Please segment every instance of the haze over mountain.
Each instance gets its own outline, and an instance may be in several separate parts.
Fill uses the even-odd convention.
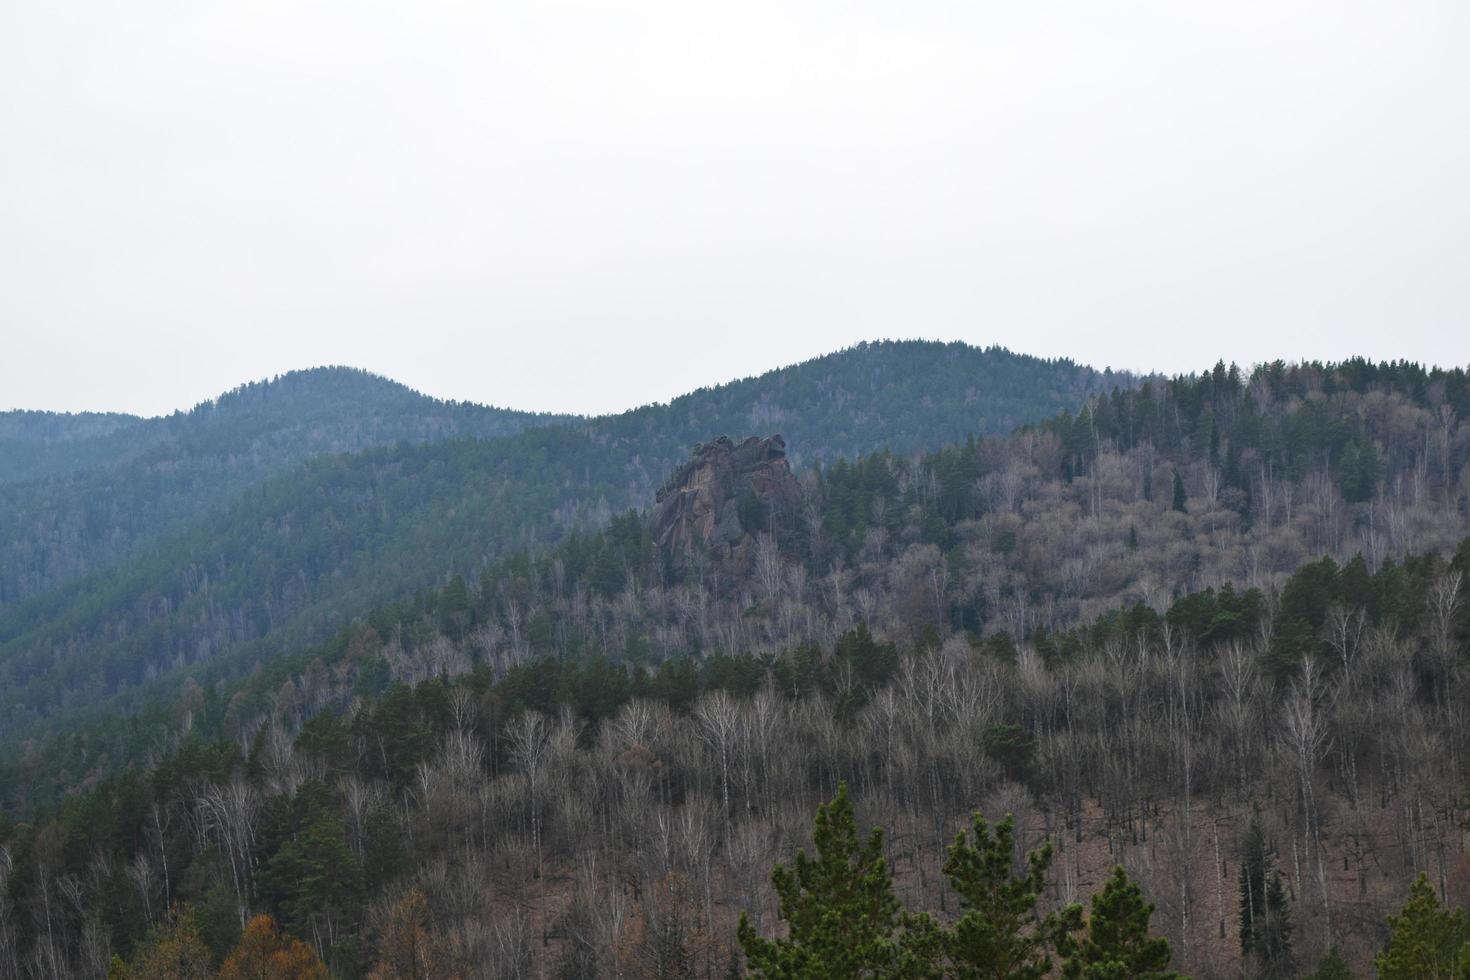
[[[1134,379],[1073,364],[954,344],[908,342],[872,344],[599,420],[546,416],[433,400],[382,378],[344,369],[317,369],[242,387],[188,412],[150,420],[15,414],[0,417],[0,431],[31,452],[10,465],[0,496],[0,702],[7,710],[0,738],[11,739],[50,718],[105,711],[110,697],[166,672],[236,654],[222,670],[314,638],[381,603],[478,567],[509,549],[554,541],[572,527],[597,528],[618,510],[643,505],[692,444],[716,434],[785,431],[797,466],[888,448],[903,454],[1040,420]]]
[[[422,442],[458,436],[493,437],[568,418],[445,401],[426,396],[393,381],[351,368],[327,367],[292,372],[271,380],[247,383],[188,410],[153,418],[116,414],[0,411],[0,483],[30,481],[137,459],[142,468],[163,472],[187,471],[173,478],[195,482],[218,470],[236,481],[248,481],[277,467],[325,452],[348,452],[392,442]],[[134,472],[117,476],[123,484],[140,478]]]
[[[88,976],[114,952],[113,975],[170,978],[177,955],[234,978],[241,965],[288,955],[309,976],[565,976],[762,975],[824,942],[764,884],[771,865],[812,842],[840,881],[853,874],[895,915],[875,924],[842,905],[849,886],[800,899],[877,930],[872,973],[893,976],[895,948],[955,978],[989,955],[964,943],[977,874],[1009,880],[1017,850],[1043,844],[1016,892],[1050,923],[1045,949],[1079,968],[1072,939],[1120,907],[1152,961],[1208,978],[1293,976],[1319,960],[1349,971],[1416,935],[1417,925],[1378,926],[1412,886],[1414,903],[1470,901],[1463,701],[1470,672],[1470,375],[1407,363],[1270,364],[1143,380],[965,346],[880,343],[610,418],[553,420],[506,435],[462,439],[451,423],[526,426],[528,419],[405,399],[414,411],[354,427],[349,409],[305,429],[285,415],[239,423],[240,438],[162,440],[133,456],[7,487],[22,497],[148,471],[181,496],[193,485],[215,495],[185,529],[137,537],[128,555],[16,604],[0,619],[1,801],[24,822],[0,824],[0,975]],[[287,449],[399,429],[422,441],[311,455],[230,495],[217,473],[262,474],[277,423]],[[51,420],[29,439],[56,448],[68,433],[116,420]],[[1433,942],[1450,963],[1462,943],[1453,917]],[[891,846],[856,845],[857,821],[886,829]],[[384,381],[329,371],[315,377],[378,390]],[[780,424],[788,438],[718,438]],[[1096,893],[1090,921],[1067,902]]]
[[[1470,4],[1459,2],[782,2],[82,0],[0,8],[0,980],[1470,980],[1470,126]]]
[[[320,368],[257,384],[163,419],[11,413],[0,422],[11,456],[0,491],[0,801],[21,823],[0,817],[0,977],[92,976],[111,953],[113,976],[170,977],[179,950],[233,978],[244,963],[289,955],[302,976],[398,977],[405,947],[427,976],[602,976],[657,977],[669,961],[702,980],[750,971],[818,942],[788,910],[752,907],[770,864],[805,842],[810,808],[825,805],[815,839],[861,814],[894,832],[893,865],[863,877],[899,907],[935,909],[932,920],[896,919],[888,938],[945,976],[971,976],[951,896],[976,893],[957,854],[972,846],[1008,868],[1019,840],[1050,843],[1078,893],[1135,894],[1155,961],[1221,979],[1236,970],[1283,977],[1341,945],[1344,962],[1365,963],[1383,936],[1339,932],[1341,921],[1382,921],[1418,869],[1439,865],[1444,896],[1470,895],[1470,859],[1460,827],[1467,726],[1460,724],[1470,656],[1470,378],[1464,370],[1367,361],[1211,367],[1194,375],[1145,379],[958,344],[883,341],[597,420],[443,403],[362,371]],[[1044,851],[1028,888],[1054,925],[1053,953],[1076,958],[1063,933],[1079,930]],[[952,833],[978,811],[1017,823],[974,823],[958,843]],[[1276,856],[1272,835],[1294,847],[1301,871]]]

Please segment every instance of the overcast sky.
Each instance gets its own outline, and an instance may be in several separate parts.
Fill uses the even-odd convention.
[[[369,367],[437,395],[528,408],[593,412],[619,409],[878,337],[954,338],[1117,367],[1181,372],[1231,360],[1367,355],[1470,364],[1470,4],[1462,0],[1115,2],[1108,0],[742,0],[738,2],[346,0],[16,0],[0,4],[0,407],[168,412],[250,379],[328,362]]]

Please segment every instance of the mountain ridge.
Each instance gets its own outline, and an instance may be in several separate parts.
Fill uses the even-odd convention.
[[[352,452],[318,454],[242,486],[232,485],[230,468],[260,445],[259,426],[215,429],[244,436],[231,443],[203,442],[191,482],[181,479],[167,451],[159,474],[147,469],[148,454],[128,465],[151,482],[117,486],[117,470],[74,480],[85,500],[69,511],[48,492],[44,507],[14,505],[25,487],[0,490],[0,526],[37,526],[44,535],[11,535],[0,558],[10,578],[0,581],[0,668],[7,681],[7,738],[77,701],[63,690],[78,686],[93,703],[167,668],[266,643],[259,655],[317,639],[351,616],[458,572],[467,574],[508,549],[556,540],[573,528],[596,528],[622,509],[642,504],[696,443],[723,432],[737,437],[784,420],[788,439],[802,441],[792,464],[802,467],[883,447],[905,453],[1043,418],[1133,379],[1074,365],[959,344],[892,342],[862,345],[759,377],[613,416],[529,426],[497,438],[425,438]],[[199,487],[217,495],[187,520],[149,524],[158,507]],[[104,529],[103,560],[86,566],[87,553],[51,545],[56,539],[87,542],[88,528]],[[226,405],[267,403],[279,389],[246,385]],[[54,677],[72,678],[54,689]]]

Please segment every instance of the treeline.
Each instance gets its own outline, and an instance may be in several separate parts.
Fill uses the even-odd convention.
[[[178,685],[158,677],[205,669],[219,674],[324,640],[343,624],[456,573],[471,575],[513,548],[540,550],[573,529],[600,528],[617,510],[646,503],[693,443],[720,432],[785,427],[810,461],[868,452],[885,445],[911,453],[970,432],[1005,432],[1133,380],[1128,376],[988,349],[916,342],[871,344],[617,416],[580,420],[440,402],[366,373],[335,369],[299,373],[242,388],[188,412],[118,430],[117,439],[148,438],[64,476],[0,488],[0,662],[8,666],[0,684],[0,740],[8,742],[74,728],[97,714],[127,712]],[[77,446],[56,440],[59,454]]]
[[[909,562],[944,563],[954,628],[1028,633],[1088,620],[1136,595],[1152,602],[1230,581],[1269,587],[1310,556],[1363,554],[1372,565],[1396,555],[1452,546],[1466,530],[1467,440],[1454,409],[1464,392],[1462,373],[1352,362],[1341,366],[1262,367],[1248,383],[1225,369],[1093,400],[1091,408],[1020,436],[972,440],[916,458],[880,454],[826,467],[813,488],[813,511],[800,516],[806,540],[803,562],[815,577],[841,564],[870,595],[900,549],[929,544],[940,554],[910,549]],[[685,444],[650,431],[656,409],[599,422],[585,433],[553,430],[508,440],[395,449],[328,460],[268,485],[210,520],[135,557],[128,567],[77,580],[0,618],[0,648],[11,665],[5,714],[10,738],[73,727],[89,712],[133,711],[204,663],[215,676],[325,638],[340,623],[455,571],[468,575],[502,550],[605,522],[614,506],[643,501]],[[880,379],[899,396],[908,361],[1007,365],[1012,354],[973,351],[967,360],[942,345],[878,345],[777,373],[783,398],[808,389],[828,391],[816,454],[863,378]],[[745,385],[707,391],[666,411],[672,434],[720,413]],[[649,564],[603,558],[599,590],[614,591]],[[1369,500],[1358,476],[1343,475],[1370,456],[1374,461]],[[126,516],[108,511],[91,523],[117,528]],[[898,438],[902,424],[879,425],[870,435]]]
[[[1357,358],[1334,364],[1274,362],[1259,366],[1247,377],[1235,366],[1218,365],[1205,374],[1149,384],[1093,399],[1078,413],[1063,412],[1043,426],[1061,439],[1066,474],[1085,473],[1105,443],[1123,452],[1145,444],[1170,455],[1201,458],[1219,472],[1219,492],[1229,491],[1227,504],[1248,519],[1253,511],[1253,471],[1262,468],[1298,481],[1316,469],[1330,472],[1347,503],[1371,501],[1381,482],[1419,466],[1432,465],[1442,486],[1452,483],[1453,467],[1464,463],[1451,438],[1458,422],[1470,416],[1470,380],[1463,369],[1426,368],[1413,362],[1373,362]],[[1423,459],[1423,446],[1403,444],[1402,437],[1411,433],[1429,441],[1432,459]],[[1428,419],[1416,419],[1410,408],[1428,413]]]
[[[267,481],[319,456],[458,438],[496,438],[569,419],[431,399],[385,378],[346,368],[321,368],[245,385],[187,411],[152,419],[106,416],[109,426],[85,416],[49,416],[44,413],[0,413],[0,447],[12,442],[21,453],[9,459],[9,481],[0,482],[0,609],[6,609],[74,579],[110,567],[170,535],[179,533]],[[42,455],[27,469],[27,451]]]
[[[1467,601],[1470,541],[1450,559],[1426,555],[1376,569],[1311,563],[1275,591],[1217,590],[1184,597],[1161,612],[1135,603],[1081,629],[1019,637],[932,633],[915,646],[878,639],[860,622],[834,641],[746,655],[558,657],[553,623],[547,655],[498,666],[483,635],[514,561],[471,590],[460,583],[348,634],[277,691],[264,718],[195,686],[173,706],[177,749],[151,768],[108,778],[48,815],[3,831],[0,976],[83,976],[115,954],[138,963],[160,936],[190,929],[215,965],[230,955],[252,915],[266,913],[342,977],[382,970],[408,934],[445,976],[667,976],[651,964],[678,962],[689,976],[724,976],[738,960],[735,921],[745,911],[750,938],[776,936],[781,905],[764,884],[771,864],[806,841],[809,812],[846,782],[865,823],[887,829],[881,852],[899,900],[951,924],[966,913],[943,874],[954,836],[976,809],[993,818],[1012,812],[1018,849],[1051,846],[1056,862],[1038,901],[1057,910],[1100,888],[1120,864],[1154,904],[1177,967],[1195,976],[1294,975],[1335,947],[1359,970],[1389,940],[1386,918],[1421,872],[1439,902],[1470,902],[1470,865],[1465,856]],[[1280,635],[1293,635],[1289,666],[1276,651]]]
[[[1175,597],[1232,587],[1272,593],[1299,567],[1324,554],[1350,567],[1349,580],[1407,554],[1451,551],[1469,529],[1470,431],[1443,413],[1458,374],[1384,368],[1370,386],[1336,380],[1335,368],[1259,370],[1255,381],[1161,381],[1110,401],[1145,399],[1184,419],[1173,391],[1194,406],[1269,397],[1272,419],[1314,407],[1348,427],[1366,425],[1386,464],[1371,501],[1347,503],[1330,462],[1293,482],[1288,460],[1266,461],[1227,432],[1219,451],[1251,472],[1250,519],[1227,506],[1208,440],[1175,444],[1170,455],[1145,442],[1124,451],[1104,437],[1080,474],[1051,430],[975,440],[911,458],[880,452],[805,473],[808,506],[784,522],[796,530],[760,551],[756,568],[720,569],[698,557],[659,554],[640,516],[583,515],[604,532],[571,532],[561,544],[523,549],[435,592],[366,614],[371,636],[354,626],[316,650],[307,641],[412,583],[445,582],[448,571],[479,566],[486,540],[534,533],[547,502],[540,495],[516,496],[512,474],[530,468],[569,488],[612,448],[585,436],[557,429],[496,442],[385,452],[386,470],[365,456],[318,466],[323,478],[294,511],[295,483],[177,552],[141,566],[125,583],[90,582],[36,614],[47,624],[5,644],[7,724],[12,732],[65,728],[69,734],[35,743],[23,776],[0,780],[41,802],[118,764],[141,758],[171,732],[170,706],[188,676],[222,704],[238,699],[236,716],[258,716],[317,657],[334,670],[349,647],[385,646],[374,675],[415,682],[422,653],[445,635],[498,667],[546,655],[656,662],[703,653],[785,652],[813,643],[828,645],[857,623],[909,646],[960,632],[1053,648],[1049,637],[1133,604],[1162,609]],[[211,546],[222,560],[175,579],[183,554]],[[1271,659],[1288,668],[1302,646],[1285,628],[1272,643]],[[334,550],[342,539],[369,543],[370,560]],[[464,655],[446,652],[445,669],[468,669]],[[453,623],[441,625],[440,604],[453,611]],[[1302,620],[1316,630],[1320,608]]]
[[[1359,972],[1388,939],[1385,918],[1420,872],[1442,903],[1465,903],[1466,519],[1470,443],[1437,389],[1312,384],[1271,404],[1276,415],[1319,401],[1345,425],[1367,425],[1384,467],[1368,501],[1348,501],[1330,452],[1295,477],[1251,446],[1238,452],[1252,478],[1249,516],[1228,506],[1208,437],[1169,450],[1102,439],[1080,467],[1053,430],[974,440],[916,458],[881,453],[807,473],[807,508],[734,565],[658,551],[640,514],[489,562],[479,575],[445,577],[443,555],[425,553],[406,571],[447,584],[371,613],[324,644],[264,660],[252,671],[221,655],[162,674],[118,715],[35,744],[0,776],[10,810],[29,819],[7,828],[0,971],[68,976],[116,953],[135,960],[175,905],[219,964],[253,914],[265,912],[343,977],[371,972],[398,935],[465,975],[589,975],[667,955],[667,916],[681,914],[696,977],[729,970],[742,908],[759,936],[774,936],[778,911],[763,884],[770,864],[807,841],[809,812],[846,781],[863,822],[885,828],[885,858],[901,901],[950,922],[957,908],[942,871],[948,844],[977,808],[992,818],[1011,811],[1024,849],[1051,842],[1056,858],[1046,907],[1061,907],[1097,889],[1119,863],[1155,904],[1177,968],[1199,977],[1303,970],[1334,945]]]

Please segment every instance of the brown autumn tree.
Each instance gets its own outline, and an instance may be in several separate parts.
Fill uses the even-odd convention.
[[[173,907],[159,926],[155,928],[134,958],[128,972],[128,976],[153,980],[208,980],[211,975],[209,950],[202,940],[192,906],[182,905]]]
[[[700,974],[700,967],[715,963],[724,964],[729,954],[723,943],[710,934],[697,890],[689,879],[674,870],[658,879],[646,901],[638,902],[617,943],[618,962],[623,976],[640,980],[691,980]]]
[[[428,904],[424,892],[413,888],[395,905],[384,928],[379,951],[379,962],[370,975],[370,980],[432,980],[441,976],[433,948]]]
[[[238,944],[225,960],[218,980],[328,980],[329,974],[325,965],[310,946],[295,938],[280,932],[270,915],[261,914],[252,918],[246,927]]]

